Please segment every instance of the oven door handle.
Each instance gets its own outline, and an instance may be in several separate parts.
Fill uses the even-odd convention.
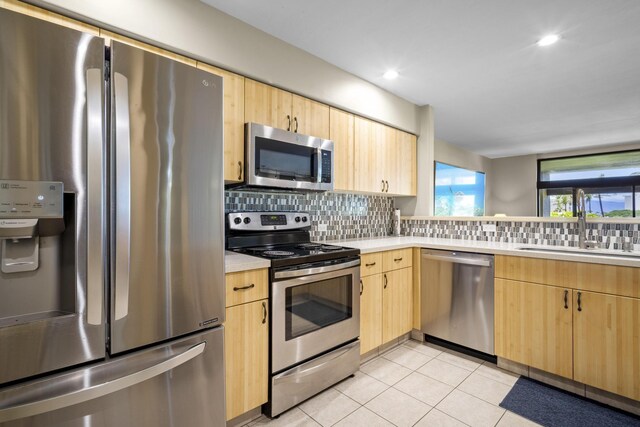
[[[323,273],[339,270],[360,265],[360,259],[355,260],[339,264],[320,267],[311,268],[296,270],[282,271],[274,273],[274,278],[276,279],[293,278]]]

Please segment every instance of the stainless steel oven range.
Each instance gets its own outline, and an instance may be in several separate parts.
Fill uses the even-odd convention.
[[[276,416],[352,374],[358,369],[360,349],[359,340],[359,250],[311,242],[309,233],[310,223],[309,214],[297,212],[252,212],[248,213],[228,213],[227,218],[228,229],[227,249],[271,260],[270,277],[270,302],[271,310],[269,403],[265,406],[265,413],[270,416]]]

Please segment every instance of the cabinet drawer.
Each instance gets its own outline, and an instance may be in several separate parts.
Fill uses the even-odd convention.
[[[550,285],[637,298],[640,298],[640,268],[590,263],[563,261],[559,260],[497,255],[495,259],[495,277],[512,280]]]
[[[363,277],[381,273],[383,266],[382,253],[379,252],[377,253],[362,254],[361,257],[360,275]]]
[[[403,249],[383,252],[383,271],[389,271],[408,267],[412,266],[412,248]]]
[[[259,269],[255,270],[251,270],[234,273],[228,273],[226,276],[226,307],[229,307],[249,302],[268,298],[268,269]]]

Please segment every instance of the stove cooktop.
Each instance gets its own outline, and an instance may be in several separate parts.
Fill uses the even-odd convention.
[[[311,217],[309,213],[301,212],[284,212],[268,211],[266,212],[235,212],[227,214],[227,235],[226,248],[236,252],[259,257],[271,260],[271,267],[295,266],[303,264],[336,260],[357,257],[361,251],[351,248],[314,242],[310,240]]]
[[[312,242],[307,243],[291,244],[242,248],[234,249],[234,251],[271,260],[273,267],[298,264],[356,256],[360,253],[358,249]]]

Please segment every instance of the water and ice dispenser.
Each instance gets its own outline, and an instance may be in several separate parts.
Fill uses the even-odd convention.
[[[0,180],[0,282],[3,286],[0,323],[13,323],[23,321],[33,317],[47,317],[63,314],[65,305],[59,288],[61,284],[62,239],[65,229],[64,187],[62,182]]]

